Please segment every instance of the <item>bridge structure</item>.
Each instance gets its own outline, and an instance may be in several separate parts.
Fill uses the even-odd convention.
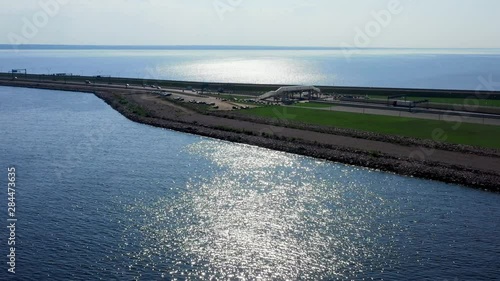
[[[269,99],[280,100],[284,102],[297,98],[301,99],[304,95],[309,100],[320,97],[321,91],[319,88],[312,86],[284,86],[286,87],[281,87],[275,91],[271,91],[264,94],[258,97],[258,100],[265,100]]]

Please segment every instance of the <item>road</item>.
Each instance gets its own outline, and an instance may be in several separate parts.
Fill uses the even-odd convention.
[[[77,82],[69,81],[65,82],[57,81],[49,81],[27,80],[23,79],[13,80],[9,78],[4,78],[0,77],[0,81],[2,81],[18,85],[38,83],[43,84],[59,86],[76,86],[83,90],[92,92],[96,90],[119,90],[134,93],[140,92],[141,93],[168,93],[173,94],[169,97],[173,99],[178,97],[183,99],[185,103],[191,101],[200,102],[204,102],[208,104],[214,103],[218,108],[213,110],[219,110],[226,111],[233,110],[234,106],[240,107],[244,105],[228,101],[224,101],[215,97],[203,95],[200,95],[197,91],[174,88],[155,88],[150,86],[134,85],[100,83],[94,83],[90,84],[83,82]]]

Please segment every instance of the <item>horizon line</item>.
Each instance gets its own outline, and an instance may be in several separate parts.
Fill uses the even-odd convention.
[[[500,47],[474,47],[470,48],[458,47],[376,47],[352,48],[336,46],[295,46],[273,45],[134,45],[116,44],[118,45],[96,44],[85,45],[79,44],[23,44],[19,45],[11,44],[0,44],[0,49],[30,49],[34,48],[43,49],[54,49],[58,48],[63,49],[74,49],[78,48],[89,49],[109,49],[113,48],[126,49],[177,49],[181,48],[204,49],[234,49],[247,50],[251,49],[256,50],[335,50],[378,50],[383,49],[398,50],[470,50],[474,49],[479,50],[483,50],[500,49]]]

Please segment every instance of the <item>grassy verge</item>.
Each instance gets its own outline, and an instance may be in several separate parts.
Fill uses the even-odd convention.
[[[272,118],[283,118],[288,120],[301,122],[309,124],[328,126],[343,128],[347,128],[384,134],[395,135],[425,139],[433,139],[433,135],[437,132],[444,132],[445,141],[450,143],[471,145],[475,146],[500,149],[500,126],[496,126],[464,123],[458,124],[454,122],[447,122],[441,121],[399,117],[340,112],[325,111],[303,108],[297,108],[272,106],[250,109],[241,113],[263,117]]]
[[[119,96],[115,94],[116,95],[114,95],[118,102],[120,104],[127,108],[129,111],[140,116],[145,117],[150,117],[150,115],[148,111],[146,110],[141,106],[134,103],[130,103],[125,97],[121,96]]]

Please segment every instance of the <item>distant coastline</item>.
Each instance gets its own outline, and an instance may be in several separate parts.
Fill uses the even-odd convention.
[[[344,50],[367,51],[385,50],[404,51],[419,51],[427,53],[437,52],[440,53],[448,51],[455,53],[469,53],[498,52],[500,55],[500,48],[409,48],[381,47],[359,48],[350,48],[335,46],[276,46],[254,45],[77,45],[55,44],[23,44],[19,45],[5,44],[0,44],[0,50],[10,50],[14,49],[21,50],[250,50],[259,51],[257,50],[280,51],[340,51]]]
[[[32,49],[41,50],[71,50],[75,49],[88,50],[341,50],[344,48],[338,47],[305,46],[265,46],[225,45],[51,45],[38,44],[22,45],[18,45],[0,44],[0,49],[11,49],[14,47],[23,50],[28,50]]]

